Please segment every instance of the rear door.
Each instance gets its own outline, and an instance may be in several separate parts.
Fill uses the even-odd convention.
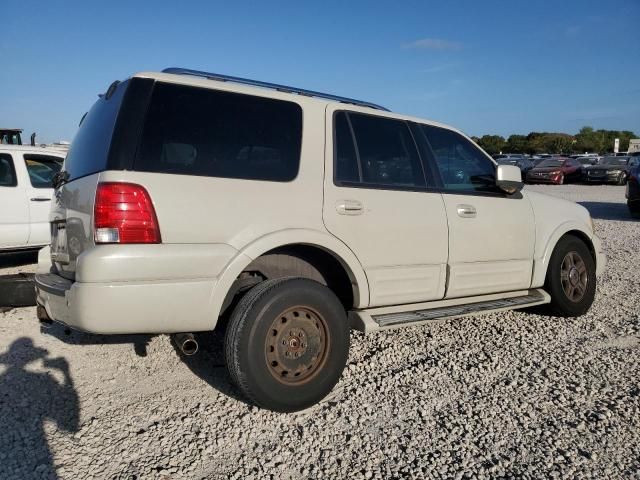
[[[326,146],[323,220],[328,230],[347,245],[356,254],[364,269],[370,286],[370,306],[377,306],[419,302],[443,298],[446,278],[447,242],[447,224],[441,195],[428,190],[429,175],[425,175],[423,164],[407,122],[387,117],[341,110],[339,106],[330,105],[327,109],[327,137]]]
[[[27,242],[29,233],[29,213],[26,194],[23,186],[25,179],[19,178],[16,169],[16,163],[13,155],[7,152],[0,152],[0,249],[25,246]]]
[[[451,130],[429,125],[420,125],[421,129],[441,178],[442,194],[446,210],[449,228],[449,277],[445,298],[452,298],[509,291],[529,288],[531,281],[535,233],[533,211],[527,198],[521,193],[509,197],[495,186],[495,165],[488,156],[463,135]]]
[[[28,244],[33,246],[46,245],[50,243],[50,231],[49,216],[53,194],[52,180],[54,175],[60,171],[63,157],[39,154],[23,153],[23,160],[28,176],[28,182],[25,182],[25,189],[29,207],[30,228]]]

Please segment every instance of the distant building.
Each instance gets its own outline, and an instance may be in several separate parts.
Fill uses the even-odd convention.
[[[640,153],[640,139],[631,139],[629,143],[628,152],[629,154],[634,153]]]

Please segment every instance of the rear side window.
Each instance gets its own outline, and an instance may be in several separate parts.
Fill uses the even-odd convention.
[[[404,121],[364,114],[339,112],[335,118],[336,150],[335,154],[336,182],[352,182],[356,181],[365,185],[405,188],[425,187],[426,183],[421,161],[408,126]]]
[[[13,187],[17,186],[17,181],[16,174],[13,162],[11,155],[7,154],[0,154],[0,187]]]
[[[302,111],[298,104],[285,101],[179,85],[159,83],[154,88],[138,154],[134,166],[135,170],[152,172],[287,182],[295,179],[299,168],[302,130]]]
[[[42,155],[24,155],[25,163],[30,179],[31,185],[35,188],[52,188],[52,184],[53,176],[60,171],[63,159],[58,157]]]
[[[495,164],[478,148],[464,137],[456,132],[443,128],[426,125],[420,126],[427,139],[434,156],[436,164],[441,176],[444,190],[453,191],[482,192],[489,193],[501,193],[495,183]]]
[[[109,150],[116,121],[123,97],[129,81],[125,81],[119,84],[115,90],[109,96],[103,95],[92,107],[82,120],[80,126],[65,160],[64,168],[69,174],[70,180],[96,173],[107,169]]]

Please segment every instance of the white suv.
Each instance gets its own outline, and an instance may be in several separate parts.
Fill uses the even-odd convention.
[[[40,253],[37,285],[38,316],[44,321],[56,320],[74,328],[105,334],[138,333],[176,333],[184,352],[193,353],[197,347],[192,332],[211,330],[228,321],[225,346],[228,370],[240,390],[258,405],[281,412],[302,409],[322,399],[338,381],[348,355],[350,326],[367,331],[414,325],[441,318],[546,304],[554,314],[574,316],[587,312],[594,298],[596,278],[606,263],[588,211],[577,204],[522,190],[519,168],[499,165],[459,131],[440,124],[393,113],[370,103],[288,87],[184,69],[168,69],[161,73],[140,73],[110,86],[84,118],[60,174],[51,213],[52,245]]]

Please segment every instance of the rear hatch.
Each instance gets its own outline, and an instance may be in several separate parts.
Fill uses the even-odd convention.
[[[51,256],[54,267],[58,274],[71,280],[75,280],[76,262],[81,253],[95,246],[93,235],[93,214],[95,197],[100,173],[106,170],[121,170],[127,168],[127,162],[133,157],[139,124],[142,120],[147,97],[150,92],[152,80],[133,78],[123,82],[114,82],[83,117],[59,176],[54,180],[55,192],[50,216],[51,228]]]

